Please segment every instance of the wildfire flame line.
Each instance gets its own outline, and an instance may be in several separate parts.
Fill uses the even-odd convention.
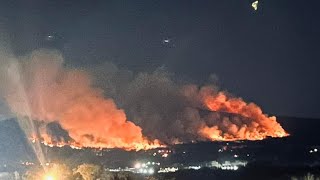
[[[56,141],[52,139],[52,137],[47,134],[41,134],[41,137],[37,137],[35,134],[28,139],[33,143],[39,142],[46,146],[51,147],[59,147],[59,148],[67,146],[73,149],[93,148],[94,149],[108,149],[115,148],[115,146],[110,145],[103,143],[96,143],[89,146],[86,146],[82,144],[72,141]],[[129,151],[133,150],[137,151],[142,150],[146,150],[158,148],[162,147],[166,147],[166,146],[162,144],[157,140],[151,143],[149,142],[143,143],[132,143],[134,144],[126,147],[120,147],[123,149]]]

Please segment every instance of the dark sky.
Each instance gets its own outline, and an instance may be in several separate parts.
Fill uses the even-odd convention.
[[[23,54],[34,49],[48,46],[60,49],[65,54],[67,63],[81,66],[99,63],[103,61],[111,61],[120,66],[137,72],[142,71],[151,71],[160,66],[164,66],[170,71],[181,77],[186,77],[200,83],[205,82],[212,73],[218,76],[222,88],[249,101],[253,101],[262,106],[264,111],[270,114],[320,118],[319,104],[320,98],[319,70],[320,60],[320,21],[319,1],[289,0],[260,0],[258,11],[253,11],[250,0],[185,0],[181,1],[171,0],[147,0],[143,1],[119,0],[110,1],[104,0],[66,0],[62,1],[46,0],[2,0],[0,11],[0,28],[9,35],[12,47],[17,54]],[[53,35],[53,40],[46,40],[47,35]],[[164,43],[164,39],[170,39],[170,43]]]

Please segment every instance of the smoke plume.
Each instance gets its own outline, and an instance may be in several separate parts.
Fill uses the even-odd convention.
[[[275,117],[268,117],[258,106],[253,103],[247,103],[240,98],[234,97],[229,93],[222,91],[214,84],[208,84],[201,86],[177,81],[173,74],[171,74],[160,68],[153,72],[134,73],[126,70],[122,70],[109,62],[104,65],[100,65],[98,69],[94,68],[95,80],[96,84],[104,89],[108,89],[107,95],[115,99],[119,106],[125,110],[129,119],[141,127],[143,134],[153,139],[158,139],[168,144],[177,143],[182,143],[207,140],[218,140],[222,141],[241,140],[260,140],[269,137],[282,137],[288,135],[277,121]]]
[[[142,134],[140,127],[127,120],[124,111],[118,108],[112,99],[104,98],[102,94],[102,90],[98,88],[94,88],[91,84],[90,76],[86,72],[76,69],[68,69],[63,67],[63,58],[58,52],[46,50],[38,50],[27,56],[18,60],[14,58],[5,59],[1,71],[2,75],[4,96],[9,106],[13,112],[19,116],[27,116],[34,120],[41,121],[45,123],[56,122],[60,124],[63,129],[67,131],[74,145],[82,147],[107,148],[142,149],[158,146],[157,141],[152,142],[147,140]],[[40,133],[46,142],[48,134]]]
[[[19,58],[8,56],[2,57],[1,77],[2,83],[1,92],[12,112],[19,116],[27,116],[44,124],[45,128],[48,124],[57,123],[69,138],[53,138],[53,133],[46,128],[39,129],[38,134],[47,144],[63,145],[67,144],[79,147],[108,148],[143,149],[158,147],[160,143],[169,144],[211,140],[227,141],[236,140],[259,140],[269,137],[282,137],[288,135],[274,117],[268,117],[255,103],[248,103],[223,91],[214,85],[207,85],[201,86],[177,81],[173,75],[160,68],[152,72],[134,73],[130,71],[121,69],[111,63],[107,63],[94,67],[75,69],[64,67],[64,60],[59,52],[47,50],[38,50],[25,57]]]

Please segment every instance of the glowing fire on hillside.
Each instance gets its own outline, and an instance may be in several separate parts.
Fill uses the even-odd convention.
[[[24,121],[41,123],[45,126],[51,123],[57,123],[66,133],[69,140],[53,140],[52,133],[40,132],[33,127],[26,128],[25,131],[39,132],[38,137],[26,133],[34,141],[38,139],[45,145],[62,147],[68,145],[75,148],[121,148],[127,150],[140,150],[161,147],[165,144],[186,143],[211,140],[212,141],[255,140],[261,140],[267,137],[283,137],[288,135],[274,117],[269,117],[263,113],[260,107],[253,103],[246,103],[241,98],[233,97],[222,91],[218,91],[214,85],[200,86],[192,84],[180,84],[174,81],[168,76],[157,72],[149,74],[141,73],[130,82],[122,83],[121,89],[119,93],[110,97],[104,93],[104,89],[96,85],[90,73],[82,69],[72,68],[66,68],[61,54],[55,51],[39,50],[22,60],[13,58],[9,58],[1,64],[0,71],[3,84],[1,90],[10,110]],[[108,84],[107,90],[115,90],[118,86]],[[201,115],[203,110],[209,111],[209,115]],[[223,114],[229,113],[230,117]],[[112,80],[107,80],[109,84]]]
[[[208,138],[214,141],[216,140],[221,141],[248,140],[260,140],[264,139],[268,137],[284,137],[289,135],[276,120],[275,116],[268,117],[267,115],[262,113],[262,111],[260,107],[253,103],[248,103],[244,102],[241,98],[229,98],[222,92],[220,92],[214,96],[210,95],[206,96],[203,99],[204,104],[210,111],[217,112],[225,112],[240,115],[233,118],[224,118],[214,125],[210,127],[206,126],[202,127],[199,131],[199,133]],[[225,129],[224,133],[221,129]]]
[[[43,134],[39,135],[41,136],[40,138],[35,135],[31,136],[28,140],[33,143],[39,142],[46,146],[51,147],[59,147],[59,148],[67,146],[73,149],[94,148],[94,149],[115,148],[120,148],[128,151],[135,150],[133,151],[146,150],[153,149],[161,147],[166,147],[166,146],[162,144],[157,140],[156,140],[151,143],[146,140],[145,142],[139,143],[122,144],[117,146],[109,145],[111,144],[101,143],[92,143],[88,145],[72,141],[57,141],[52,139],[52,137],[47,134]]]

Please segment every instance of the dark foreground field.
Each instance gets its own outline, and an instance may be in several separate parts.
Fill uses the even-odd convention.
[[[296,180],[300,179],[305,180],[318,180],[320,177],[320,166],[316,167],[289,167],[285,168],[275,167],[267,165],[262,164],[258,165],[256,164],[252,164],[244,168],[237,171],[228,171],[207,169],[193,170],[184,170],[173,173],[157,175],[155,178],[160,180],[164,179],[187,180],[192,180],[196,179],[200,180],[215,180],[213,179],[220,180]]]

